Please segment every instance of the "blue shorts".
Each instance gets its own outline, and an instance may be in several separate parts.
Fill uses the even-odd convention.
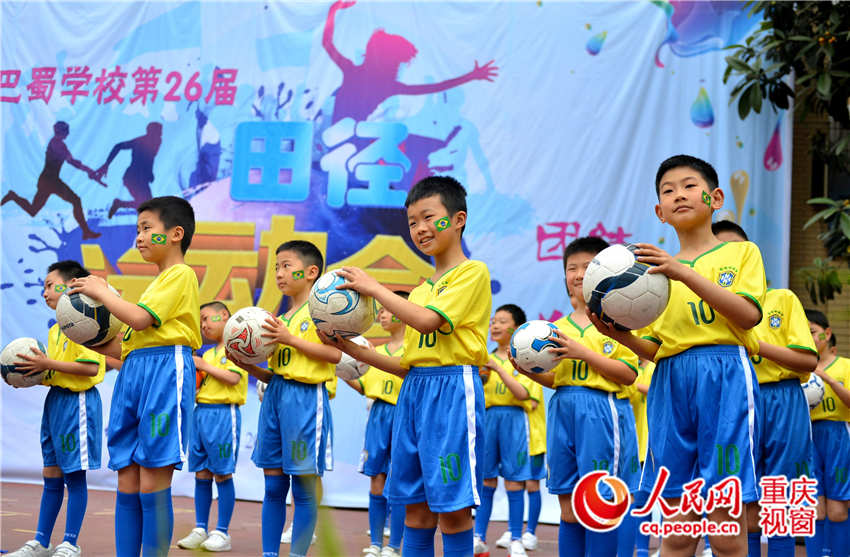
[[[324,471],[332,469],[332,420],[327,391],[324,383],[311,384],[285,379],[280,375],[274,375],[270,381],[260,408],[256,441],[251,460],[260,468],[280,469],[287,475],[322,475]]]
[[[795,379],[787,379],[782,381],[760,384],[759,415],[769,419],[761,420],[760,443],[758,450],[757,477],[783,475],[791,479],[805,474],[811,477],[808,460],[811,454],[811,425],[809,408],[799,380]]]
[[[621,432],[624,428],[622,414],[617,405],[614,394],[596,389],[576,386],[560,386],[549,402],[547,430],[547,447],[549,470],[547,485],[549,492],[556,494],[570,494],[582,476],[595,470],[607,470],[609,474],[627,480],[621,467],[623,461]],[[627,483],[631,491],[633,487]]]
[[[179,470],[186,458],[194,401],[195,379],[195,368],[191,348],[184,346],[160,346],[134,350],[128,354],[117,377],[113,393],[107,432],[107,442],[110,459],[109,469],[119,470],[136,463],[148,469],[173,465]]]
[[[370,409],[365,432],[364,447],[361,453],[358,471],[369,477],[374,477],[380,474],[387,474],[389,470],[392,430],[396,406],[380,399],[375,399]]]
[[[667,467],[670,473],[663,497],[681,497],[683,485],[700,477],[705,480],[704,497],[709,488],[727,477],[734,476],[740,478],[743,502],[758,501],[756,469],[759,427],[759,389],[755,373],[744,347],[727,345],[707,346],[694,347],[676,355],[658,361],[647,397],[647,420],[649,427],[648,451],[641,486],[642,490],[651,490],[661,465]]]
[[[850,480],[847,475],[850,471],[850,422],[827,420],[812,421],[813,448],[812,455],[814,476],[818,481],[818,495],[823,495],[828,499],[839,501],[850,501]]]
[[[638,442],[634,412],[630,400],[626,398],[619,398],[615,395],[614,400],[617,411],[619,430],[620,456],[619,463],[619,476],[625,481],[631,493],[638,491],[641,473],[641,467],[638,452]]]
[[[194,410],[194,421],[191,433],[192,437],[189,454],[189,472],[196,472],[206,470],[218,475],[226,475],[234,472],[238,455],[241,427],[241,412],[238,404],[216,404],[198,403]]]
[[[531,455],[530,459],[531,467],[531,478],[529,479],[536,480],[546,479],[548,472],[546,465],[546,453],[539,453],[541,454]]]
[[[529,455],[529,430],[528,417],[523,407],[513,406],[492,406],[485,410],[485,423],[483,473],[483,477],[487,479],[502,477],[506,480],[519,482],[532,479]]]
[[[102,404],[98,390],[94,387],[82,392],[76,392],[53,385],[45,398],[41,427],[41,443],[44,467],[58,466],[64,474],[84,470],[95,470],[100,468],[102,441]]]
[[[393,428],[390,470],[384,493],[392,504],[409,504],[426,502],[433,513],[451,512],[480,504],[479,490],[483,480],[481,466],[484,444],[484,395],[476,366],[449,366],[445,367],[412,367],[401,386]]]

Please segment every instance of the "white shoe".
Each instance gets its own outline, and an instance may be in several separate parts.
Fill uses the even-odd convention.
[[[490,555],[489,550],[487,546],[484,542],[479,536],[474,536],[474,557],[489,557]]]
[[[390,530],[389,526],[385,526],[383,530],[383,537],[388,538],[390,537]]]
[[[400,551],[389,546],[384,546],[381,552],[380,557],[401,557]]]
[[[511,532],[506,530],[496,542],[495,545],[502,548],[509,548],[511,541]]]
[[[523,545],[520,540],[512,540],[510,546],[509,557],[527,557],[527,554]]]
[[[382,547],[375,545],[371,545],[362,551],[363,557],[381,557]]]
[[[536,535],[530,532],[525,531],[522,536],[521,541],[524,548],[531,551],[538,549],[538,539]]]
[[[292,524],[282,533],[281,539],[281,543],[291,544],[292,538]],[[315,533],[314,533],[311,540],[311,545],[315,544],[317,540]]]
[[[217,530],[215,530],[210,533],[208,538],[204,542],[200,544],[200,548],[212,552],[220,552],[231,551],[232,548],[231,543],[231,538],[229,535]]]
[[[21,548],[14,552],[7,554],[6,557],[50,557],[53,547],[51,546],[45,547],[35,540],[30,540],[23,545]]]
[[[74,545],[67,541],[63,541],[62,543],[58,545],[50,557],[81,557],[82,553],[80,547]]]
[[[706,548],[708,549],[704,549],[700,554],[699,557],[713,557],[712,551],[711,548]]]
[[[177,547],[184,549],[198,549],[208,536],[206,530],[202,528],[196,527],[185,537],[177,542]]]

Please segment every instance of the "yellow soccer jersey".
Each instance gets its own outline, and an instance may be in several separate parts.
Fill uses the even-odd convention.
[[[422,334],[411,327],[406,328],[404,342],[404,353],[400,364],[406,368],[417,366],[447,366],[466,365],[481,366],[489,360],[486,341],[489,324],[492,299],[489,273],[485,264],[479,261],[467,260],[443,274],[435,283],[429,280],[419,285],[410,292],[409,301],[430,309],[440,314],[446,321],[440,329],[429,334]]]
[[[141,296],[138,305],[148,311],[154,319],[153,325],[141,331],[135,331],[128,326],[125,330],[122,346],[122,360],[131,352],[136,349],[158,346],[173,346],[180,345],[198,349],[202,344],[201,339],[198,282],[195,272],[186,264],[178,264],[170,267],[158,275]]]
[[[65,388],[75,392],[85,391],[103,381],[106,369],[104,356],[72,341],[61,331],[58,324],[54,324],[49,330],[48,334],[47,357],[53,360],[65,362],[72,362],[93,363],[98,365],[97,376],[85,376],[66,373],[54,370],[46,370],[41,384]]]
[[[850,422],[850,409],[839,398],[831,387],[824,381],[825,392],[821,404],[811,411],[811,417],[812,421],[823,420],[829,420]],[[850,388],[850,359],[841,357],[837,357],[824,371],[831,377],[835,379],[846,388]]]
[[[489,408],[493,406],[515,406],[525,408],[526,404],[524,400],[520,400],[515,397],[497,372],[491,371],[488,382],[483,386],[485,401],[485,407]],[[508,360],[503,360],[494,353],[490,353],[490,357],[515,378],[525,389],[530,395],[530,384],[533,382],[525,376],[516,371]]]
[[[529,389],[530,397],[526,404],[526,410],[529,420],[529,456],[546,453],[546,429],[545,402],[543,394],[543,387],[538,383],[531,381]],[[532,409],[531,401],[537,401],[537,407]]]
[[[566,335],[580,342],[592,350],[609,358],[623,362],[631,368],[637,376],[638,370],[638,359],[636,355],[624,346],[600,333],[592,324],[582,328],[573,321],[570,316],[565,316],[554,323]],[[586,361],[575,359],[566,359],[559,362],[553,370],[554,374],[554,386],[579,386],[592,388],[608,392],[619,393],[625,386],[608,379],[589,366]]]
[[[358,379],[363,391],[364,396],[372,399],[381,400],[390,404],[396,404],[403,381],[401,377],[384,371],[375,367],[370,367],[365,374]],[[388,344],[384,344],[377,348],[378,351],[392,357],[399,357],[403,355],[403,346],[399,346],[394,352],[389,352]]]
[[[325,382],[326,388],[328,395],[329,400],[335,398],[337,390],[338,378],[335,374],[333,378]]]
[[[753,330],[757,339],[771,345],[809,351],[817,355],[816,350],[802,304],[792,291],[785,289],[767,289],[763,305],[763,320]],[[759,355],[752,355],[751,359],[760,384],[781,381],[787,379],[799,379],[804,382],[808,380],[810,374],[799,374]]]
[[[239,375],[241,380],[235,385],[229,385],[222,382],[210,375],[206,374],[196,394],[196,402],[208,404],[236,404],[241,405],[245,404],[247,397],[248,374],[227,358],[225,354],[225,349],[216,346],[209,349],[202,355],[202,359],[211,365]]]
[[[670,299],[665,310],[659,318],[644,330],[648,333],[643,337],[659,345],[655,360],[675,355],[695,346],[710,345],[744,345],[751,355],[758,352],[757,338],[753,332],[740,329],[728,322],[726,318],[705,302],[680,281],[670,280]],[[694,269],[698,274],[735,293],[747,297],[761,309],[766,289],[766,279],[761,255],[757,246],[750,242],[733,242],[721,244],[702,254],[692,261],[680,260]]]
[[[637,390],[636,385],[640,384],[649,387],[655,367],[654,362],[648,362],[639,368],[639,373],[629,397],[631,402],[635,418],[638,441],[638,456],[641,462],[643,462],[647,451],[648,436],[647,407],[646,405],[647,401],[646,395]]]
[[[313,359],[292,346],[278,344],[269,360],[269,367],[272,372],[281,375],[285,378],[309,384],[317,384],[332,380],[335,376],[335,365],[328,362]],[[306,301],[289,319],[278,317],[286,326],[290,333],[300,338],[321,345],[315,326],[310,316]]]

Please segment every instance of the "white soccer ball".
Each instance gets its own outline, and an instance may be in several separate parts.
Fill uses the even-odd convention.
[[[345,283],[345,279],[334,271],[330,271],[319,278],[314,284],[310,292],[308,300],[309,312],[317,328],[330,336],[338,335],[344,338],[351,338],[365,333],[375,321],[377,314],[377,305],[372,297],[362,295],[356,291],[348,289],[338,290],[337,286]]]
[[[531,320],[518,327],[513,334],[510,341],[510,354],[522,369],[535,373],[544,373],[550,371],[557,363],[555,354],[548,348],[560,346],[550,338],[558,329],[553,323],[543,320]]]
[[[343,352],[340,361],[336,366],[336,375],[342,379],[348,381],[357,379],[366,373],[370,366],[355,359],[347,353]],[[371,349],[371,345],[367,339],[362,336],[357,336],[350,339],[353,342],[359,345],[367,347]]]
[[[823,381],[819,376],[812,372],[808,381],[802,384],[803,391],[810,409],[815,409],[822,401],[825,393],[825,389]]]
[[[37,348],[45,354],[46,350],[42,343],[33,338],[23,337],[14,340],[7,344],[0,354],[0,370],[2,373],[2,378],[10,385],[14,387],[30,387],[41,383],[45,372],[44,371],[28,376],[24,376],[25,371],[16,369],[15,362],[24,363],[25,361],[18,357],[17,354],[32,355],[31,348]]]
[[[256,364],[266,361],[274,350],[276,344],[261,336],[268,331],[263,328],[266,319],[275,317],[269,312],[259,307],[245,307],[234,313],[225,324],[223,332],[223,338],[226,349],[237,357],[241,362],[249,364]]]
[[[62,332],[73,342],[90,347],[101,345],[111,340],[117,335],[124,325],[115,317],[98,301],[82,293],[64,294],[58,300],[56,308],[56,319]],[[110,285],[109,289],[117,295],[118,291]]]
[[[646,272],[651,266],[637,261],[634,254],[635,246],[618,244],[608,247],[597,254],[588,266],[583,278],[583,295],[589,309],[604,321],[622,330],[634,330],[647,326],[660,316],[668,304],[670,287],[668,277],[660,273],[650,274]]]

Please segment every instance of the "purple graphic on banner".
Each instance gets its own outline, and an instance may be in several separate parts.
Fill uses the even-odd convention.
[[[603,31],[603,32],[595,35],[590,38],[586,44],[586,49],[589,54],[594,56],[598,54],[601,50],[605,40],[607,36],[607,31]]]
[[[159,150],[162,140],[162,123],[152,122],[146,126],[146,134],[127,141],[117,143],[110,152],[105,162],[95,173],[99,180],[107,175],[109,166],[121,150],[131,150],[131,162],[123,176],[123,183],[131,195],[133,199],[129,201],[115,198],[111,206],[107,217],[111,219],[119,208],[125,207],[134,209],[152,197],[150,185],[154,181],[153,166],[154,160]]]
[[[714,122],[714,112],[707,92],[705,88],[701,86],[698,95],[690,109],[690,116],[692,121],[697,127],[704,128],[708,128],[712,126]]]
[[[780,117],[777,122],[770,140],[763,156],[763,163],[766,170],[771,171],[775,171],[781,166],[783,161],[781,136],[780,131],[782,118]]]

